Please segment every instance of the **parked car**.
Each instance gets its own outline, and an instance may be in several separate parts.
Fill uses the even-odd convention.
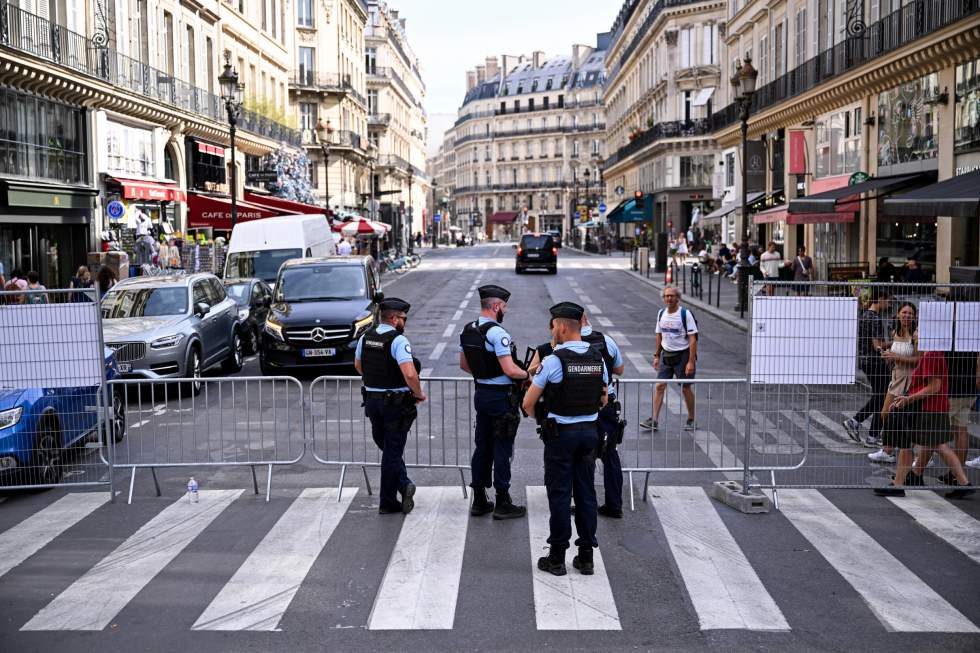
[[[5,485],[12,481],[17,484],[55,484],[63,475],[63,460],[65,449],[86,440],[97,431],[100,386],[89,386],[46,388],[0,388],[0,478]],[[125,398],[121,388],[115,387],[111,395],[111,409],[107,415],[106,432],[118,443],[124,438],[126,424]],[[105,348],[105,370],[107,381],[118,376],[118,368],[112,349]]]
[[[379,302],[383,299],[377,270],[373,258],[366,257],[331,257],[288,260],[282,265],[273,292],[273,301],[262,335],[260,347],[260,364],[263,375],[276,375],[306,368],[347,368],[353,365],[357,339],[376,322]]]
[[[274,283],[280,267],[284,261],[294,258],[331,256],[337,253],[333,234],[324,215],[289,215],[243,222],[236,225],[230,238],[223,277],[227,279],[259,278],[270,284]]]
[[[519,274],[526,270],[534,268],[545,269],[552,274],[557,274],[558,249],[554,239],[550,234],[528,233],[522,236],[516,250],[515,272]]]
[[[238,316],[240,331],[242,338],[244,351],[249,354],[258,354],[260,337],[271,306],[272,290],[264,281],[257,279],[245,279],[243,280],[225,280],[225,287],[227,294],[238,304]]]
[[[560,249],[562,248],[561,236],[561,232],[557,229],[554,229],[544,232],[551,236],[557,248]]]
[[[121,376],[147,379],[178,378],[199,379],[206,369],[221,363],[224,373],[240,372],[243,362],[243,350],[239,319],[238,305],[227,294],[223,285],[214,275],[202,273],[180,276],[136,277],[122,281],[107,292],[101,303],[104,338],[107,345],[115,351]],[[195,396],[201,391],[201,381],[189,381],[184,389]]]

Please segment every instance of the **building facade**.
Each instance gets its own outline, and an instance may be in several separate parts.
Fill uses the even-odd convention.
[[[456,178],[455,131],[451,128],[444,133],[437,153],[427,161],[427,167],[432,183],[432,189],[427,206],[429,215],[441,214],[440,223],[437,228],[431,228],[427,235],[431,237],[437,234],[448,236],[457,231],[471,235],[469,222],[461,222],[455,206]]]
[[[467,73],[467,91],[454,127],[455,189],[453,199],[460,228],[483,230],[487,238],[511,239],[524,228],[535,230],[559,229],[567,239],[577,226],[590,219],[590,214],[602,201],[601,165],[603,161],[606,120],[602,99],[608,34],[599,34],[595,46],[573,45],[571,55],[547,58],[543,52],[534,52],[529,56],[488,57],[485,62]]]

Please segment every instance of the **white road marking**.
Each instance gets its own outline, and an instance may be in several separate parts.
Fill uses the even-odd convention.
[[[594,304],[589,303],[584,305],[586,309],[590,315],[598,315],[603,312]]]
[[[631,361],[638,371],[640,375],[651,377],[656,377],[657,372],[643,354],[636,352],[626,352],[627,358]]]
[[[0,534],[0,578],[45,546],[56,537],[86,517],[109,500],[109,494],[105,492],[88,492],[84,493],[69,493]]]
[[[698,616],[701,630],[726,629],[770,630],[790,630],[788,623],[701,487],[649,487],[648,495],[662,525],[670,548]]]
[[[817,490],[786,489],[779,492],[781,511],[800,532],[861,596],[878,619],[889,632],[961,632],[976,633],[980,630],[856,524]]]
[[[402,528],[389,562],[369,619],[368,628],[372,630],[392,630],[449,629],[453,628],[469,519],[467,503],[456,486],[442,487],[419,487],[415,496],[416,505],[413,511],[404,517]]]
[[[842,422],[836,422],[827,416],[823,412],[816,410],[811,410],[809,414],[811,419],[819,424],[831,433],[841,436],[839,440],[835,440],[840,445],[846,446],[851,453],[857,452],[867,453],[868,449],[854,442],[846,435]],[[824,436],[825,439],[830,440],[833,438]]]
[[[461,319],[463,312],[462,310],[457,310],[454,314],[451,321],[455,322]]]
[[[446,347],[447,343],[445,342],[441,342],[436,345],[434,349],[429,356],[429,360],[435,360],[440,358]]]
[[[807,432],[809,437],[821,444],[828,450],[836,453],[859,454],[867,453],[868,449],[851,441],[846,442],[828,436],[811,423],[807,430],[806,418],[800,411],[792,410],[781,410],[781,414],[794,423],[802,432]],[[818,415],[818,411],[810,410],[809,415],[811,420],[817,422],[826,427],[831,421],[822,415]]]
[[[459,308],[462,309],[466,308],[468,304],[468,301],[465,300],[460,303]]]
[[[306,488],[278,520],[192,626],[192,630],[235,631],[276,631],[280,621],[307,574],[349,507],[358,489],[347,487],[338,503],[336,488]]]
[[[788,434],[774,425],[760,413],[753,411],[753,426],[751,434],[752,446],[758,453],[770,455],[795,455],[803,453],[803,448]],[[721,413],[725,420],[735,428],[737,432],[743,432],[743,426],[741,422],[744,418],[745,411],[740,409],[721,409]]]
[[[608,335],[621,347],[626,346],[632,346],[631,341],[623,333],[619,332],[610,331]]]
[[[454,332],[456,327],[456,323],[450,323],[446,328],[443,334],[442,338],[447,338],[451,336]]]
[[[471,290],[465,295],[464,299],[467,300],[471,299],[473,296],[474,292],[475,291]]]
[[[932,491],[909,491],[906,497],[898,498],[889,497],[892,502],[907,513],[921,525],[969,557],[980,565],[980,522]]]
[[[577,293],[579,302],[584,303],[582,304],[592,303],[592,299],[588,296],[584,294],[581,293]]]
[[[601,316],[597,316],[596,319],[600,326],[607,328],[613,326],[613,322],[607,318]]]
[[[572,567],[571,559],[575,547],[568,552],[566,563],[568,574],[560,577],[538,570],[536,564],[539,557],[547,554],[547,539],[549,535],[549,508],[545,487],[529,485],[526,489],[534,601],[537,630],[621,630],[620,620],[605,568],[600,549],[594,549],[594,576],[584,576]]]
[[[36,614],[21,630],[31,631],[52,630],[101,630],[108,626],[123,608],[227,507],[244,492],[239,490],[201,490],[199,503],[190,503],[185,496],[173,503],[146,524]]]

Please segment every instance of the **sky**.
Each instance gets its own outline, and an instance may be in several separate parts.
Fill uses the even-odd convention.
[[[406,29],[409,42],[420,60],[427,91],[425,107],[430,117],[429,139],[437,148],[448,119],[445,114],[455,115],[465,93],[465,73],[489,56],[529,54],[538,49],[549,55],[570,54],[572,44],[579,43],[595,46],[596,33],[609,30],[622,4],[621,0],[465,0],[458,2],[443,0],[385,0],[407,20]]]

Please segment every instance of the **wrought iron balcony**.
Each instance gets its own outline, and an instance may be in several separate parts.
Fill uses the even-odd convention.
[[[604,163],[604,170],[660,140],[671,138],[679,138],[709,135],[713,132],[712,123],[708,118],[690,121],[670,121],[656,124],[652,127],[641,132],[639,136],[610,155]]]
[[[366,106],[367,102],[364,96],[354,88],[350,75],[343,75],[339,73],[319,73],[314,70],[301,69],[292,71],[290,78],[290,87],[297,90],[312,90],[330,92],[350,95]]]

